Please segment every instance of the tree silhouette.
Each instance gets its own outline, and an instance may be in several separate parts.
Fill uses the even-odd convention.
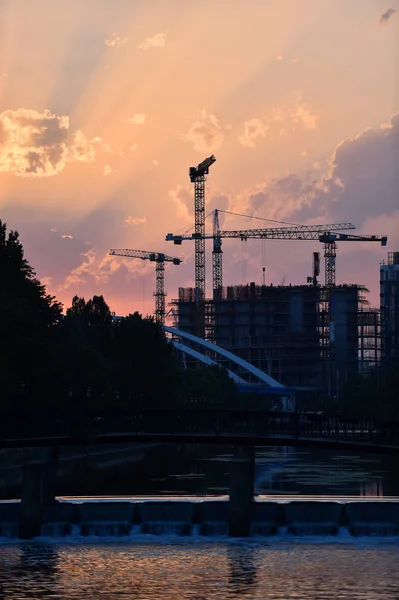
[[[50,364],[54,357],[51,347],[55,328],[60,323],[62,316],[62,305],[47,293],[45,288],[38,280],[33,269],[25,258],[23,248],[17,231],[7,232],[7,225],[0,220],[0,361],[1,365],[0,372],[2,376],[1,400],[7,402],[11,396],[18,395],[20,388],[36,392],[39,380],[42,387],[46,387],[49,380],[48,373]]]
[[[66,316],[72,318],[78,318],[86,325],[97,327],[102,326],[106,327],[110,325],[112,321],[112,314],[109,307],[105,301],[103,295],[97,296],[96,295],[91,299],[86,302],[84,298],[76,296],[72,299],[72,306],[67,309]]]
[[[119,320],[113,320],[111,311],[102,294],[87,300],[76,295],[63,318],[61,304],[48,294],[25,257],[17,231],[7,231],[6,224],[0,222],[0,410],[21,414],[27,411],[36,415],[65,412],[72,415],[87,411],[131,409],[136,406],[169,408],[192,402],[224,404],[235,397],[236,389],[224,370],[206,368],[201,371],[183,371],[162,328],[152,317],[144,318],[137,312]]]

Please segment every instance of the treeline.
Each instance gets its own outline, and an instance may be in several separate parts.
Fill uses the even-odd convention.
[[[76,296],[63,316],[63,306],[53,297],[49,295],[24,256],[24,252],[17,231],[7,232],[6,225],[0,222],[0,410],[8,412],[28,411],[45,413],[128,409],[134,406],[169,407],[200,403],[222,404],[234,402],[239,392],[225,370],[213,367],[183,371],[175,356],[172,345],[168,341],[161,326],[151,318],[144,318],[137,312],[125,318],[115,320],[103,296],[95,296],[87,301]]]
[[[399,363],[391,365],[388,369],[381,366],[376,368],[366,375],[357,375],[353,377],[346,383],[342,386],[339,397],[335,399],[335,403],[341,413],[349,416],[379,419],[398,422],[399,420]]]

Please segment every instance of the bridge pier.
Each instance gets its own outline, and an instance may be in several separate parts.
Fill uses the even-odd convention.
[[[254,488],[254,447],[250,445],[236,445],[234,448],[234,457],[230,463],[230,485],[229,508],[229,537],[248,537],[250,534]]]
[[[55,485],[58,453],[55,449],[45,450],[38,449],[30,451],[23,466],[23,470],[19,527],[19,539],[31,539],[40,535],[43,519],[43,510],[44,506],[55,502]]]
[[[43,465],[44,470],[43,475],[43,501],[44,505],[54,504],[56,502],[55,498],[56,494],[56,486],[57,472],[59,453],[59,448],[53,447],[48,450],[47,456],[45,461]]]

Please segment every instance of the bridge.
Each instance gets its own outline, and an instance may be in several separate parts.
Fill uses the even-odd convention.
[[[196,408],[183,409],[140,409],[123,413],[61,417],[31,418],[4,417],[0,424],[0,448],[13,448],[56,447],[80,444],[128,443],[151,442],[225,444],[259,446],[288,446],[350,449],[356,451],[391,453],[399,453],[399,423],[335,417],[326,417],[322,415],[240,409]]]
[[[172,336],[170,340],[176,350],[180,352],[183,358],[183,363],[185,363],[185,354],[209,366],[216,365],[225,367],[227,361],[231,367],[227,371],[229,375],[238,386],[239,391],[243,393],[256,393],[274,395],[282,398],[284,408],[293,408],[296,389],[287,387],[257,367],[226,349],[192,334],[175,328],[164,325],[163,328],[166,333]],[[202,349],[203,353],[198,350]],[[235,367],[235,371],[231,370]]]
[[[399,454],[399,423],[333,417],[311,414],[264,412],[257,410],[227,410],[203,408],[185,409],[143,409],[117,414],[50,416],[39,418],[4,416],[0,421],[0,448],[30,448],[26,455],[23,473],[19,534],[22,539],[29,539],[40,534],[45,505],[54,506],[58,451],[59,446],[92,444],[153,442],[158,443],[204,443],[234,445],[234,458],[230,461],[229,530],[231,536],[240,537],[249,536],[254,487],[254,447],[270,445],[349,449],[357,451]]]

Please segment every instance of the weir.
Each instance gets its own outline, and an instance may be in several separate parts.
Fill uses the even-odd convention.
[[[90,501],[61,501],[57,504],[42,506],[42,523],[35,536],[56,537],[114,537],[134,538],[141,535],[170,535],[183,537],[202,536],[228,537],[231,527],[231,515],[227,500],[193,498],[189,499],[172,500]],[[399,536],[399,501],[380,500],[343,501],[291,500],[256,500],[251,501],[251,519],[248,533],[252,536],[274,536],[283,534],[297,536],[336,536],[343,532],[351,536]],[[21,502],[0,502],[0,537],[4,540],[17,538],[23,506]]]
[[[36,448],[27,451],[23,469],[21,502],[19,514],[19,539],[30,539],[36,537],[41,533],[43,521],[44,508],[55,503],[55,486],[58,455],[56,449]]]
[[[230,537],[247,537],[250,533],[254,488],[254,475],[255,463],[254,446],[238,445],[234,447],[234,457],[230,462],[230,487],[229,510],[229,533]]]

